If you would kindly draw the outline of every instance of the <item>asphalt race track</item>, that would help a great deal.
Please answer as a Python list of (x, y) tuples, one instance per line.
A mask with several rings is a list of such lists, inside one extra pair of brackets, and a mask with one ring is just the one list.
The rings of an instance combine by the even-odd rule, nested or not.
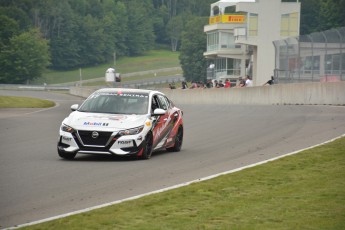
[(54, 92), (12, 91), (0, 90), (0, 95), (12, 95), (38, 97), (55, 101), (58, 106), (48, 109), (0, 109), (0, 185), (0, 229), (38, 220), (145, 193), (226, 171), (318, 144), (339, 136), (345, 133), (345, 107), (324, 106), (233, 106), (211, 105), (207, 106), (187, 105), (179, 105), (184, 111), (185, 130), (182, 151), (177, 153), (169, 153), (162, 151), (154, 154), (150, 160), (131, 160), (107, 156), (79, 155), (72, 161), (60, 159), (57, 154), (56, 147), (59, 126), (62, 120), (70, 111), (70, 105), (81, 102), (82, 98)]

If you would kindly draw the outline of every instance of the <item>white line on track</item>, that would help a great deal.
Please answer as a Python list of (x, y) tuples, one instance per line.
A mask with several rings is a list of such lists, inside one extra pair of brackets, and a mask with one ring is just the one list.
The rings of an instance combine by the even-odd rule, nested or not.
[(70, 216), (106, 207), (128, 201), (141, 198), (150, 195), (159, 193), (189, 185), (193, 183), (199, 182), (215, 178), (224, 175), (229, 174), (260, 165), (273, 161), (277, 160), (284, 157), (296, 154), (300, 152), (320, 146), (329, 143), (345, 136), (345, 134), (342, 135), (327, 141), (320, 144), (315, 145), (299, 150), (292, 152), (276, 157), (266, 160), (245, 166), (235, 169), (216, 174), (205, 177), (191, 181), (175, 185), (165, 188), (146, 193), (115, 201), (99, 205), (84, 209), (55, 216), (35, 221), (19, 225), (5, 229), (15, 229), (19, 228), (33, 225)]
[(60, 106), (60, 104), (56, 102), (55, 105), (55, 106), (47, 108), (42, 109), (35, 111), (22, 114), (24, 115), (28, 115), (37, 113), (53, 109)]

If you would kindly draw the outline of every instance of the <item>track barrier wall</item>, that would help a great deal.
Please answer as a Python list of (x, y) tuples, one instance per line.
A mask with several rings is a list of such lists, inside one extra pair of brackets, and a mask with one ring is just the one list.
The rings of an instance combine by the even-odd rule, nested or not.
[[(340, 82), (310, 83), (279, 84), (268, 86), (261, 86), (242, 88), (223, 88), (201, 89), (189, 89), (185, 90), (179, 89), (161, 89), (159, 90), (167, 95), (175, 104), (213, 104), (236, 105), (309, 105), (345, 105), (345, 81)], [(71, 94), (87, 98), (96, 88), (78, 87), (73, 87), (69, 89)]]

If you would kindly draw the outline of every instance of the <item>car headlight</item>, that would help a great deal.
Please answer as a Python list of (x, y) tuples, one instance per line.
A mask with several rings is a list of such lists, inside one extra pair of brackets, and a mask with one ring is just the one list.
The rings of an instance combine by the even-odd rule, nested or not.
[(74, 129), (71, 127), (67, 125), (63, 124), (61, 126), (61, 130), (65, 132), (72, 133), (74, 132)]
[(133, 129), (121, 130), (119, 133), (119, 135), (123, 136), (126, 135), (133, 135), (138, 134), (143, 130), (144, 126), (139, 126), (141, 127), (131, 128)]

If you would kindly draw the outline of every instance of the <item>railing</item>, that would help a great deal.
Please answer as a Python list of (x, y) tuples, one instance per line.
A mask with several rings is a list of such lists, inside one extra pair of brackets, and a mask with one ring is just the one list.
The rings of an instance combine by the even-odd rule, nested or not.
[[(165, 79), (145, 79), (123, 82), (117, 82), (112, 84), (108, 84), (104, 82), (104, 84), (96, 86), (92, 86), (96, 88), (111, 87), (134, 88), (156, 88), (155, 86), (164, 84), (177, 83), (184, 81), (184, 77), (181, 75), (177, 75), (172, 77), (168, 77)], [(81, 87), (84, 85), (82, 84), (75, 84), (67, 86), (63, 85), (60, 86), (56, 85), (35, 85), (13, 84), (0, 84), (0, 89), (13, 90), (27, 90), (38, 91), (61, 90), (70, 90), (71, 87), (75, 87), (76, 86)]]
[[(207, 78), (210, 79), (228, 78), (232, 78), (232, 79), (241, 77), (241, 70), (239, 69), (212, 69), (208, 68), (207, 71)], [(243, 75), (242, 77), (244, 77)]]
[(274, 45), (276, 50), (276, 62), (275, 77), (277, 82), (282, 83), (309, 82), (326, 82), (345, 81), (345, 27), (340, 27), (342, 28), (333, 29), (321, 32), (313, 33), (309, 35), (303, 35), (296, 37), (292, 37), (282, 40), (274, 41)]

